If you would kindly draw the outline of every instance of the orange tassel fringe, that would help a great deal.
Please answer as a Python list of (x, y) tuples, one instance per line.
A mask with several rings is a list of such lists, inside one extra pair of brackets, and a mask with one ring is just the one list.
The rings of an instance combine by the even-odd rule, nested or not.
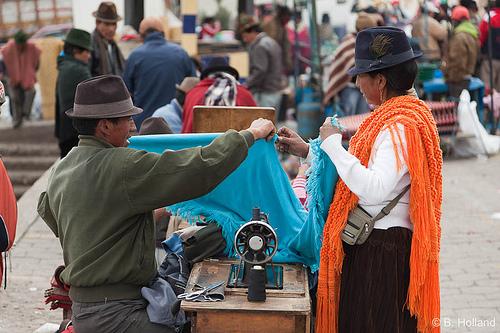
[[(380, 106), (362, 123), (350, 142), (349, 149), (350, 153), (357, 157), (364, 166), (368, 165), (372, 147), (380, 131), (389, 129), (397, 158), (397, 167), (401, 168), (397, 147), (402, 138), (397, 128), (397, 124), (404, 125), (407, 151), (403, 150), (403, 157), (408, 167), (411, 180), (410, 203), (410, 218), (414, 228), (412, 240), (410, 262), (410, 279), (406, 304), (411, 314), (417, 317), (417, 328), (420, 333), (440, 332), (440, 328), (433, 325), (433, 318), (440, 318), (439, 259), (441, 229), (440, 225), (442, 194), (442, 154), (439, 144), (439, 137), (434, 119), (428, 106), (414, 96), (399, 96), (389, 100)], [(358, 197), (351, 192), (343, 181), (339, 179), (324, 229), (318, 283), (316, 333), (336, 333), (338, 329), (338, 311), (340, 292), (340, 279), (344, 254), (340, 235), (346, 223), (349, 212), (357, 205)]]

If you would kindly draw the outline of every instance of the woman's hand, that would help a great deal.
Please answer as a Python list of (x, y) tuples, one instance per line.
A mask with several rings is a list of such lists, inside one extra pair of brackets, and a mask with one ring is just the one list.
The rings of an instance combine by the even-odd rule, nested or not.
[(308, 154), (309, 150), (309, 146), (297, 133), (286, 127), (283, 127), (278, 130), (278, 139), (276, 142), (277, 149), (281, 152), (285, 152), (299, 157), (306, 158)]
[(336, 127), (333, 126), (331, 122), (331, 117), (327, 117), (325, 120), (325, 122), (323, 124), (320, 128), (320, 137), (322, 141), (326, 140), (328, 137), (334, 134), (341, 134), (340, 130)]

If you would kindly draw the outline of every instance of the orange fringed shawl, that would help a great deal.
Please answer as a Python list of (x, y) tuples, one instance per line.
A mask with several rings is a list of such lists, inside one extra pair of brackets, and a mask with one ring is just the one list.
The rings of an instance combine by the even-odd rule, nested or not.
[[(409, 212), (414, 229), (412, 239), (410, 263), (410, 280), (406, 304), (411, 314), (417, 317), (417, 328), (419, 332), (440, 332), (439, 327), (434, 327), (433, 318), (440, 318), (439, 261), (440, 237), (441, 231), (440, 224), (442, 193), (442, 153), (440, 149), (437, 128), (430, 109), (420, 100), (412, 96), (398, 96), (385, 102), (375, 110), (363, 122), (349, 143), (349, 152), (358, 158), (363, 165), (367, 166), (375, 139), (381, 130), (389, 128), (397, 155), (396, 141), (402, 142), (396, 127), (396, 123), (404, 125), (404, 131), (408, 150), (403, 150), (403, 156), (408, 167), (411, 181)], [(340, 278), (344, 254), (340, 234), (346, 224), (349, 212), (356, 206), (358, 199), (349, 189), (343, 181), (339, 179), (323, 232), (317, 299), (316, 333), (336, 333), (338, 329), (338, 308), (340, 293)]]

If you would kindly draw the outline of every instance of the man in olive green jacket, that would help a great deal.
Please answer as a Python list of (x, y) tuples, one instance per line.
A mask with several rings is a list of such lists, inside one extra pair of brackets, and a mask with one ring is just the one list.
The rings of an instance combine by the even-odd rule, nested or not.
[(108, 75), (86, 80), (78, 85), (73, 109), (67, 112), (80, 135), (80, 143), (54, 169), (50, 175), (47, 191), (41, 194), (38, 205), (38, 212), (62, 243), (65, 267), (60, 279), (71, 286), (70, 295), (73, 302), (73, 322), (76, 332), (170, 332), (170, 328), (149, 322), (145, 308), (147, 304), (139, 291), (156, 275), (154, 226), (152, 210), (200, 196), (212, 190), (246, 158), (248, 149), (256, 139), (267, 138), (274, 134), (274, 125), (269, 121), (260, 119), (253, 122), (249, 129), (239, 132), (231, 130), (220, 136), (207, 146), (155, 154), (128, 148), (129, 129), (134, 126), (131, 116), (143, 111), (134, 107), (123, 81), (118, 76)]

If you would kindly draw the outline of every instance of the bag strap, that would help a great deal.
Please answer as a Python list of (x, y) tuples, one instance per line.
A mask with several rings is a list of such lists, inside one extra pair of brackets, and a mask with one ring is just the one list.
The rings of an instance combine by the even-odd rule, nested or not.
[(410, 188), (410, 184), (409, 183), (404, 190), (383, 208), (381, 210), (373, 219), (372, 221), (375, 222), (388, 215), (392, 209), (396, 206), (399, 201), (403, 196)]

